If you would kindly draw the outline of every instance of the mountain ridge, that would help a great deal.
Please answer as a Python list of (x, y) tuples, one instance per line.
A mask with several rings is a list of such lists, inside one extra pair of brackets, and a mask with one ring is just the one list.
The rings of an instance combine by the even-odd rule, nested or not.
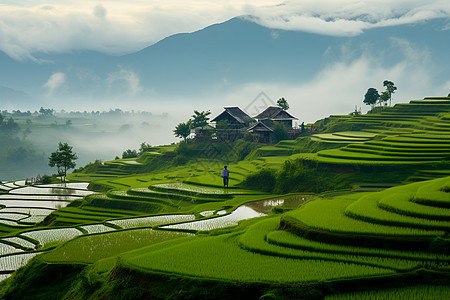
[[(379, 57), (382, 65), (390, 65), (402, 59), (402, 54), (395, 43), (404, 43), (429, 52), (430, 62), (436, 70), (436, 79), (444, 73), (444, 66), (450, 64), (450, 58), (445, 54), (446, 37), (449, 31), (442, 30), (445, 20), (438, 20), (412, 25), (402, 25), (369, 29), (359, 36), (351, 37), (335, 37), (303, 32), (267, 28), (242, 17), (237, 17), (222, 23), (214, 24), (192, 33), (179, 33), (165, 38), (152, 45), (130, 54), (114, 56), (93, 51), (75, 51), (71, 53), (51, 54), (35, 54), (40, 63), (16, 61), (0, 52), (0, 63), (3, 67), (0, 71), (0, 85), (35, 96), (38, 99), (52, 98), (88, 99), (102, 102), (114, 97), (125, 97), (130, 101), (162, 97), (189, 97), (206, 96), (213, 91), (219, 93), (237, 89), (246, 84), (254, 82), (285, 82), (298, 84), (313, 77), (330, 63), (346, 59), (342, 49), (347, 47), (353, 60), (367, 52)], [(64, 74), (59, 82), (54, 82), (50, 91), (47, 84), (54, 73)], [(0, 92), (0, 100), (6, 96)]]

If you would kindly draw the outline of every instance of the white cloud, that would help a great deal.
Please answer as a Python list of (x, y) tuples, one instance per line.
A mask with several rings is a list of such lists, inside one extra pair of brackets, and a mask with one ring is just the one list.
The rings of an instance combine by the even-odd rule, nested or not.
[[(137, 96), (142, 90), (140, 83), (140, 79), (138, 75), (133, 71), (124, 69), (120, 69), (119, 71), (114, 72), (107, 75), (106, 81), (110, 89), (115, 90), (119, 88), (122, 90), (126, 90), (129, 96)], [(126, 89), (121, 89), (123, 87)]]
[(48, 80), (43, 86), (46, 90), (47, 88), (47, 94), (50, 96), (52, 96), (57, 89), (63, 86), (66, 82), (66, 75), (63, 73), (59, 72), (51, 75)]
[(291, 1), (271, 0), (232, 0), (228, 1), (210, 0), (183, 1), (179, 0), (158, 0), (152, 1), (138, 0), (126, 1), (110, 0), (94, 3), (90, 0), (64, 0), (60, 1), (50, 0), (43, 5), (41, 1), (24, 1), (3, 1), (0, 7), (0, 49), (18, 60), (33, 59), (32, 54), (38, 52), (65, 52), (73, 50), (94, 50), (114, 54), (122, 54), (139, 50), (169, 35), (181, 32), (191, 32), (212, 24), (225, 21), (235, 16), (251, 14), (257, 16), (252, 19), (265, 26), (277, 29), (299, 30), (330, 35), (350, 36), (359, 34), (369, 28), (410, 23), (433, 18), (450, 16), (450, 1), (444, 0), (314, 0)]
[(301, 1), (289, 1), (285, 2), (281, 5), (270, 7), (259, 7), (252, 10), (252, 16), (250, 19), (260, 24), (268, 27), (289, 30), (298, 30), (321, 34), (337, 36), (354, 36), (362, 33), (364, 30), (377, 27), (390, 26), (413, 23), (434, 18), (450, 17), (450, 2), (446, 0), (398, 0), (394, 1), (388, 0), (303, 0)]
[[(428, 50), (411, 44), (405, 40), (393, 39), (389, 47), (403, 57), (396, 63), (390, 66), (383, 66), (379, 64), (381, 58), (365, 53), (361, 56), (350, 58), (344, 54), (342, 59), (332, 64), (328, 65), (311, 80), (294, 84), (279, 83), (275, 82), (269, 83), (252, 83), (225, 95), (210, 96), (208, 103), (223, 103), (229, 106), (237, 105), (243, 108), (250, 104), (260, 92), (264, 92), (271, 98), (273, 102), (282, 97), (286, 98), (290, 104), (290, 112), (299, 118), (299, 125), (302, 121), (312, 122), (333, 114), (347, 114), (354, 111), (356, 105), (365, 112), (370, 108), (363, 104), (364, 95), (369, 87), (375, 87), (379, 92), (384, 91), (383, 80), (392, 80), (398, 88), (393, 97), (393, 105), (397, 103), (405, 103), (415, 99), (420, 99), (430, 96), (446, 96), (450, 91), (450, 81), (440, 84), (435, 84), (433, 68), (428, 61), (429, 54)], [(216, 105), (213, 115), (221, 112), (222, 107)]]
[(98, 5), (94, 7), (93, 13), (97, 18), (101, 19), (105, 19), (107, 14), (107, 10), (101, 5)]

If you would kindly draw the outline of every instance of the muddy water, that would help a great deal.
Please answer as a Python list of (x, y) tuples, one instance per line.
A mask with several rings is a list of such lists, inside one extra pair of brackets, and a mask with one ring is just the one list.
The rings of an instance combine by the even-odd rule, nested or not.
[(230, 214), (213, 218), (191, 222), (177, 224), (164, 226), (160, 228), (181, 229), (194, 230), (198, 230), (202, 231), (206, 230), (210, 230), (232, 226), (238, 225), (239, 221), (253, 218), (263, 216), (266, 214), (257, 212), (253, 209), (245, 205), (242, 205), (235, 210)]
[(305, 202), (312, 199), (318, 197), (314, 195), (305, 194), (307, 195), (289, 195), (277, 198), (257, 201), (244, 204), (258, 212), (267, 214), (272, 211), (273, 207), (279, 207), (289, 209), (295, 209)]

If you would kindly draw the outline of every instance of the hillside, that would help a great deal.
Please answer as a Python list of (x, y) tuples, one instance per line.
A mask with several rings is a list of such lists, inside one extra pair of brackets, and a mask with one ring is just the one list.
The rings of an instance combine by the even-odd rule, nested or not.
[[(450, 97), (424, 99), (375, 110), (369, 114), (354, 116), (332, 116), (314, 123), (320, 132), (311, 132), (295, 140), (286, 140), (272, 146), (262, 146), (240, 140), (231, 144), (208, 143), (170, 145), (152, 148), (136, 159), (124, 159), (88, 164), (69, 175), (70, 183), (27, 186), (24, 180), (0, 184), (0, 254), (1, 268), (0, 298), (15, 299), (37, 298), (56, 299), (183, 299), (188, 298), (223, 299), (232, 297), (237, 299), (282, 298), (312, 299), (405, 298), (446, 299), (450, 291), (450, 239), (450, 156)], [(222, 188), (221, 170), (226, 163), (231, 171), (230, 188)]]

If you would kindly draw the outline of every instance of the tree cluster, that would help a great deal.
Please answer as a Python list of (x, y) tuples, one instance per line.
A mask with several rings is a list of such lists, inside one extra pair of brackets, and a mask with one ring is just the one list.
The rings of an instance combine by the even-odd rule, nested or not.
[[(134, 158), (138, 157), (144, 153), (145, 152), (151, 151), (152, 146), (149, 144), (145, 142), (142, 142), (138, 151), (134, 149), (129, 149), (125, 150), (122, 154), (122, 159), (130, 158)], [(119, 159), (117, 156), (116, 159)]]
[(397, 89), (397, 88), (392, 81), (386, 80), (383, 82), (383, 86), (387, 89), (380, 94), (375, 88), (369, 88), (366, 93), (363, 100), (364, 104), (374, 107), (378, 102), (381, 106), (382, 104), (387, 105), (388, 100), (391, 106), (392, 97), (392, 93), (393, 95)]
[(55, 110), (53, 109), (46, 109), (42, 107), (41, 107), (39, 111), (39, 116), (44, 117), (52, 117), (55, 112)]
[(183, 123), (183, 122), (178, 124), (173, 131), (175, 136), (184, 139), (185, 141), (190, 134), (192, 129), (197, 128), (205, 128), (208, 124), (209, 118), (208, 116), (212, 113), (209, 111), (202, 111), (200, 112), (194, 109), (194, 113), (191, 118), (187, 122)]

